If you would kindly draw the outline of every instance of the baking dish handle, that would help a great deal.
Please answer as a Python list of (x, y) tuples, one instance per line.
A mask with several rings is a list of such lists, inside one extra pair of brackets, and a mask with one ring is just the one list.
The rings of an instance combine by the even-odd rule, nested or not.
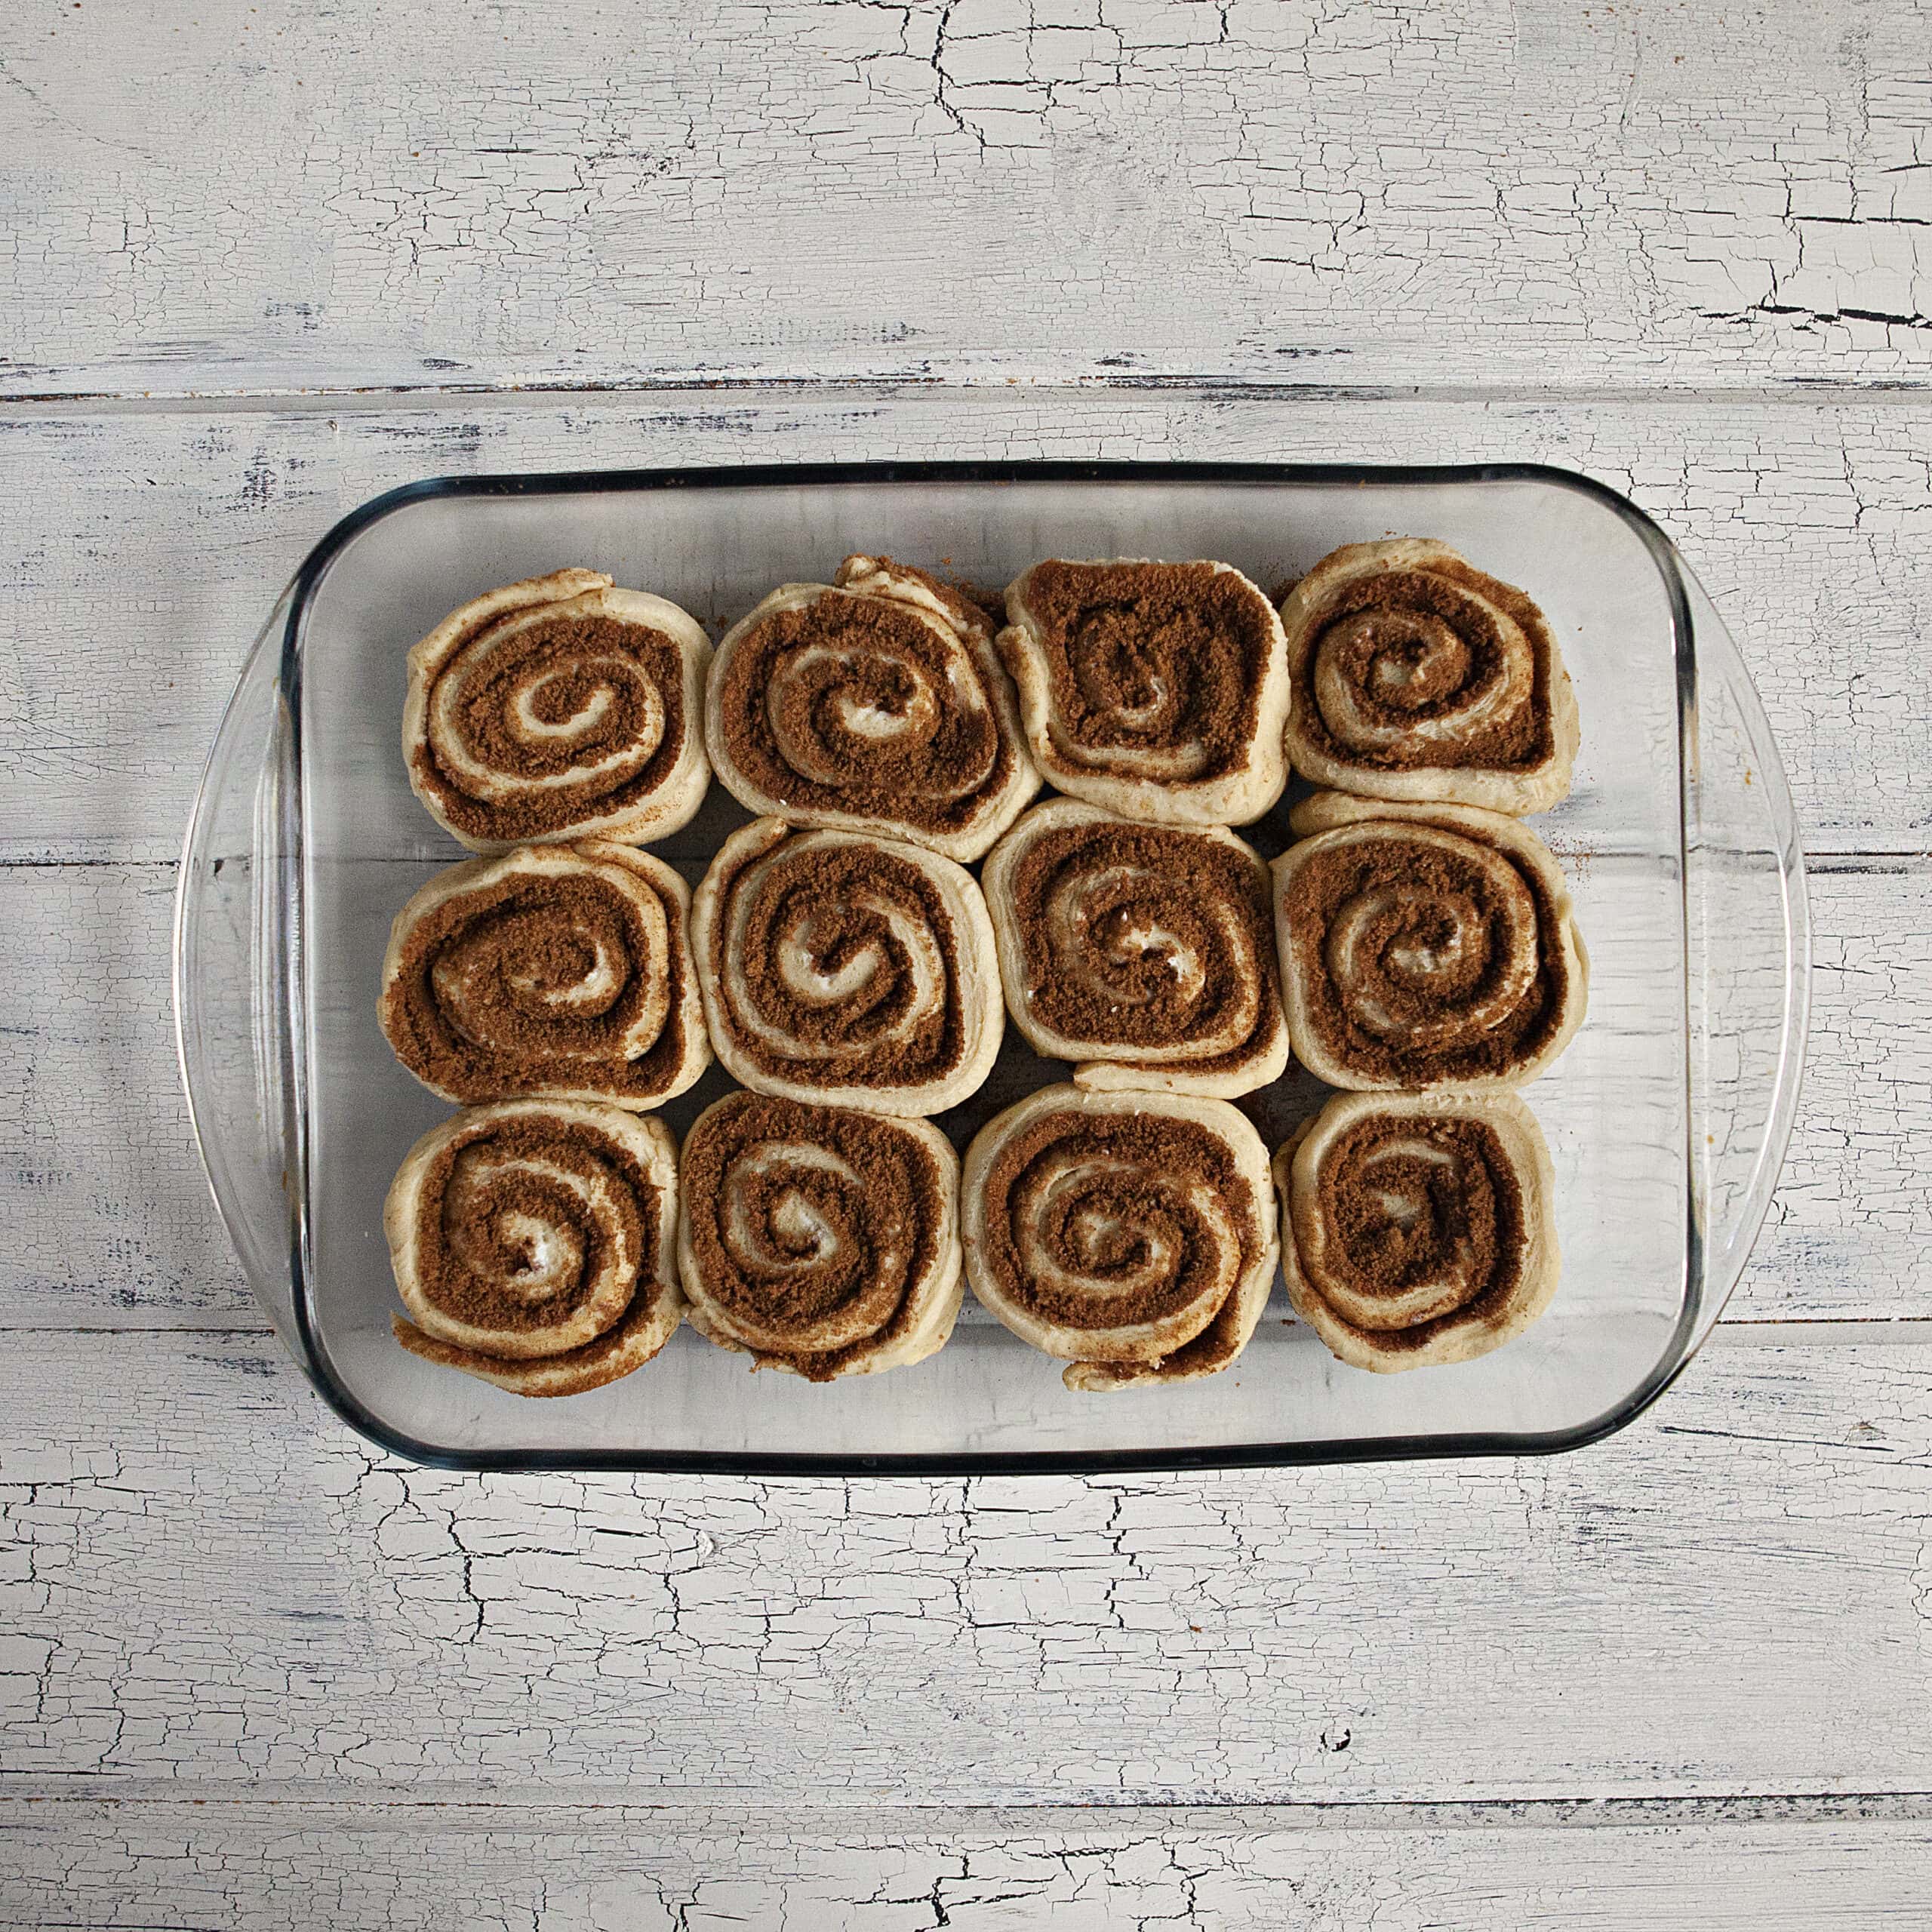
[(285, 668), (292, 586), (257, 638), (217, 733), (191, 814), (177, 888), (172, 975), (178, 1053), (194, 1132), (219, 1208), (251, 1284), (290, 1350), (307, 1367), (294, 1315), (295, 1246), (303, 1179), (300, 986), (292, 964), (301, 956), (294, 926), (300, 916), (300, 828), (295, 731)]
[(1705, 1339), (1737, 1284), (1769, 1208), (1796, 1112), (1807, 1020), (1810, 947), (1804, 875), (1795, 808), (1765, 715), (1738, 649), (1703, 587), (1680, 565), (1695, 648), (1695, 698), (1686, 706), (1683, 773), (1694, 1235), (1687, 1355)]

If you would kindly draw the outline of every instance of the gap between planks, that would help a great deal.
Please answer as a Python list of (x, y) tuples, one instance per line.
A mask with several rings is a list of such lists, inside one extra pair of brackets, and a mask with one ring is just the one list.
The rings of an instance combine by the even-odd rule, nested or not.
[(912, 393), (1036, 394), (1151, 393), (1189, 395), (1217, 401), (1457, 405), (1515, 408), (1780, 407), (1817, 409), (1891, 405), (1922, 408), (1932, 395), (1932, 380), (1850, 383), (1792, 379), (1770, 386), (1598, 385), (1345, 384), (1193, 374), (1052, 376), (1005, 374), (930, 376), (890, 373), (828, 377), (675, 374), (641, 383), (494, 386), (486, 383), (128, 393), (80, 389), (0, 395), (0, 418), (57, 419), (76, 414), (106, 416), (336, 414), (459, 410), (484, 404), (497, 409), (555, 408), (560, 405), (648, 405), (654, 398), (698, 396), (767, 403), (826, 395), (886, 401)]
[[(851, 1804), (784, 1807), (788, 1830), (837, 1838), (857, 1822), (889, 1815), (894, 1831), (964, 1831), (1010, 1822), (1027, 1832), (1186, 1826), (1232, 1834), (1350, 1830), (1608, 1829), (1700, 1825), (1759, 1826), (1915, 1822), (1932, 1818), (1932, 1792), (1909, 1789), (1850, 1792), (1756, 1792), (1451, 1801), (1306, 1800), (1275, 1804), (1192, 1799), (1171, 1804), (1100, 1799), (1075, 1805), (1055, 1801), (956, 1806), (856, 1798)], [(0, 1833), (28, 1828), (40, 1807), (82, 1805), (190, 1817), (265, 1810), (287, 1811), (338, 1828), (497, 1832), (512, 1829), (629, 1829), (639, 1825), (691, 1828), (744, 1820), (728, 1794), (703, 1792), (652, 1803), (616, 1786), (512, 1786), (426, 1796), (420, 1786), (375, 1787), (346, 1798), (295, 1781), (248, 1784), (118, 1777), (112, 1774), (51, 1777), (0, 1771)]]

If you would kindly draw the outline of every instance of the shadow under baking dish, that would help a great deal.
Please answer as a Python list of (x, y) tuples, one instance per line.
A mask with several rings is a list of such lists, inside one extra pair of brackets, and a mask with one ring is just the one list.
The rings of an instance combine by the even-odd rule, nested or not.
[[(257, 1292), (321, 1392), (365, 1435), (414, 1459), (468, 1466), (857, 1474), (1125, 1469), (1562, 1449), (1620, 1427), (1666, 1385), (1710, 1328), (1764, 1216), (1794, 1109), (1806, 1006), (1803, 881), (1788, 795), (1755, 696), (1714, 609), (1657, 528), (1613, 491), (1555, 469), (1036, 465), (903, 466), (449, 480), (411, 486), (362, 507), (320, 543), (269, 620), (223, 723), (189, 832), (177, 926), (177, 999), (184, 1076), (217, 1197)], [(449, 1111), (396, 1065), (375, 1021), (379, 967), (393, 913), (430, 873), (463, 856), (411, 795), (398, 747), (406, 648), (445, 614), (485, 586), (581, 563), (678, 601), (717, 634), (778, 581), (825, 579), (850, 549), (888, 554), (996, 586), (1045, 555), (1225, 558), (1271, 591), (1338, 544), (1394, 534), (1436, 536), (1536, 597), (1549, 617), (1577, 688), (1583, 741), (1572, 797), (1534, 823), (1561, 859), (1592, 963), (1589, 1017), (1563, 1060), (1526, 1093), (1554, 1153), (1564, 1279), (1549, 1314), (1527, 1335), (1478, 1362), (1380, 1377), (1338, 1364), (1277, 1295), (1242, 1358), (1208, 1381), (1094, 1397), (1064, 1390), (1059, 1367), (990, 1321), (970, 1297), (949, 1346), (916, 1368), (820, 1386), (764, 1373), (684, 1328), (654, 1363), (608, 1388), (560, 1401), (528, 1401), (405, 1355), (389, 1333), (395, 1300), (380, 1220), (386, 1187), (411, 1141)], [(1011, 1032), (988, 1088), (942, 1121), (960, 1145), (997, 1108), (1068, 1070), (1034, 1057)], [(694, 825), (653, 848), (694, 878), (743, 813), (716, 784)], [(1297, 1071), (1244, 1103), (1272, 1149), (1323, 1091)], [(676, 1132), (731, 1083), (717, 1068), (664, 1115)], [(1244, 834), (1271, 856), (1285, 841), (1285, 808)]]

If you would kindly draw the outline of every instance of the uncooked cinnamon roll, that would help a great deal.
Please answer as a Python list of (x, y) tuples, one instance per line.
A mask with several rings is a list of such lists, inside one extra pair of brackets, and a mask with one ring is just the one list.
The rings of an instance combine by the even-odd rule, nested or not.
[(990, 622), (974, 603), (925, 574), (883, 559), (854, 555), (839, 566), (835, 585), (781, 585), (725, 635), (713, 660), (706, 691), (707, 737), (719, 778), (746, 808), (801, 824), (882, 832), (964, 861), (981, 857), (1038, 787), (1038, 776), (1024, 751), (1012, 693), (992, 647)]
[(1265, 595), (1232, 566), (1216, 562), (1075, 561), (1054, 559), (1034, 565), (1007, 592), (1008, 624), (996, 643), (1017, 686), (1029, 743), (1043, 774), (1059, 789), (1128, 817), (1191, 824), (1243, 823), (1262, 816), (1281, 796), (1287, 771), (1281, 743), (1289, 692), (1280, 622)]
[(1383, 1372), (1469, 1360), (1501, 1346), (1544, 1312), (1558, 1284), (1559, 1257), (1552, 1209), (1553, 1171), (1546, 1141), (1531, 1111), (1512, 1094), (1450, 1093), (1337, 1095), (1281, 1150), (1274, 1167), (1281, 1196), (1283, 1260), (1292, 1305), (1342, 1361)]
[(392, 924), (378, 1014), (401, 1063), (433, 1092), (457, 1102), (521, 1096), (607, 1100), (634, 1109), (654, 1108), (693, 1084), (711, 1058), (688, 933), (689, 888), (662, 860), (631, 848), (588, 840), (575, 845), (522, 848), (500, 858), (472, 860), (438, 874), (411, 898)]
[(962, 1299), (957, 1216), (958, 1160), (944, 1135), (926, 1121), (888, 1119), (855, 1110), (740, 1093), (715, 1103), (693, 1125), (682, 1151), (678, 1262), (694, 1327), (721, 1346), (750, 1353), (753, 1367), (775, 1367), (817, 1382), (908, 1366), (935, 1352), (950, 1336)]
[(1294, 769), (1318, 783), (1368, 796), (1401, 801), (1450, 801), (1518, 815), (1547, 810), (1568, 793), (1580, 734), (1576, 702), (1558, 648), (1543, 613), (1524, 593), (1475, 569), (1448, 546), (1429, 540), (1404, 539), (1343, 546), (1324, 558), (1292, 588), (1281, 606), (1294, 697), (1287, 728), (1287, 752)]
[(634, 843), (662, 838), (687, 823), (700, 804), (710, 774), (702, 737), (702, 699), (709, 648), (703, 630), (688, 613), (657, 595), (615, 587), (607, 574), (570, 568), (493, 590), (454, 612), (410, 651), (402, 746), (411, 785), (429, 811), (463, 844), (479, 852), (588, 836)]
[(613, 1107), (583, 1103), (519, 1100), (466, 1109), (420, 1138), (403, 1161), (386, 1196), (383, 1221), (398, 1293), (411, 1318), (392, 1318), (395, 1338), (411, 1352), (528, 1396), (558, 1396), (592, 1389), (630, 1373), (661, 1350), (677, 1326), (684, 1303), (675, 1275), (676, 1155), (670, 1135), (660, 1123)]
[(1041, 1089), (995, 1117), (974, 1140), (964, 1159), (961, 1211), (967, 1273), (977, 1298), (1008, 1327), (1044, 1352), (1069, 1361), (1062, 1378), (1069, 1389), (1094, 1392), (1203, 1377), (1226, 1367), (1247, 1343), (1272, 1286), (1278, 1252), (1266, 1154), (1252, 1125), (1226, 1102), (1190, 1097), (1088, 1092), (1065, 1085)]
[(830, 829), (793, 832), (780, 819), (763, 818), (733, 834), (721, 847), (697, 893), (692, 924), (705, 1008), (715, 1048), (730, 1072), (753, 1091), (906, 1116), (940, 1112), (975, 1092), (991, 1069), (1003, 1032), (1002, 996), (992, 929), (978, 884), (955, 861), (906, 844)]
[(1029, 810), (989, 857), (983, 875), (1010, 1013), (1037, 1053), (1078, 1061), (1072, 1078), (1083, 1088), (1131, 1088), (1235, 1097), (1280, 1078), (1288, 1059), (1266, 866), (1249, 846), (1222, 827), (1161, 827), (1117, 818), (1077, 800), (1051, 799)]
[(1512, 1086), (1534, 1080), (1565, 1047), (1582, 1021), (1587, 999), (1587, 961), (1564, 882), (1549, 850), (1515, 820), (1470, 808), (1368, 802), (1320, 792), (1294, 808), (1290, 825), (1302, 837), (1274, 863), (1275, 912), (1287, 1023), (1295, 1057), (1329, 1084), (1355, 1090)]

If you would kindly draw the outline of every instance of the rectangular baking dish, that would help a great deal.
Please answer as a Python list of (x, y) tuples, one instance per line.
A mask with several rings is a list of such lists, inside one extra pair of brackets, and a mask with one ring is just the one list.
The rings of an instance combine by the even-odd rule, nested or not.
[[(876, 466), (441, 479), (405, 487), (364, 505), (324, 537), (275, 605), (243, 669), (194, 809), (179, 887), (174, 984), (183, 1078), (216, 1198), (254, 1288), (316, 1389), (358, 1431), (401, 1456), (455, 1467), (857, 1475), (1131, 1470), (1563, 1450), (1621, 1427), (1666, 1386), (1711, 1329), (1767, 1208), (1797, 1101), (1808, 961), (1802, 869), (1790, 799), (1760, 705), (1716, 611), (1658, 528), (1614, 491), (1555, 469), (1058, 464)], [(1574, 795), (1535, 821), (1569, 874), (1592, 965), (1589, 1017), (1562, 1060), (1525, 1094), (1552, 1143), (1564, 1271), (1552, 1309), (1527, 1335), (1478, 1362), (1379, 1377), (1339, 1365), (1277, 1297), (1241, 1361), (1210, 1381), (1097, 1396), (1065, 1391), (1058, 1367), (968, 1304), (949, 1345), (916, 1368), (820, 1386), (747, 1368), (687, 1328), (638, 1374), (577, 1398), (528, 1401), (405, 1355), (389, 1334), (395, 1297), (380, 1217), (387, 1182), (413, 1139), (448, 1110), (396, 1066), (375, 1022), (378, 969), (392, 915), (433, 871), (464, 856), (411, 796), (398, 747), (406, 648), (448, 611), (487, 586), (580, 563), (682, 604), (716, 634), (780, 580), (825, 579), (848, 550), (884, 553), (996, 586), (1045, 555), (1221, 558), (1272, 590), (1336, 545), (1393, 534), (1435, 536), (1537, 597), (1551, 618), (1577, 686), (1583, 737)], [(988, 1088), (943, 1121), (961, 1146), (996, 1108), (1067, 1069), (1033, 1057), (1010, 1032)], [(694, 879), (743, 813), (716, 783), (696, 823), (656, 849)], [(1245, 1106), (1272, 1149), (1324, 1091), (1294, 1069)], [(717, 1067), (664, 1115), (678, 1133), (731, 1083)], [(1284, 843), (1286, 802), (1245, 835), (1269, 857)]]

